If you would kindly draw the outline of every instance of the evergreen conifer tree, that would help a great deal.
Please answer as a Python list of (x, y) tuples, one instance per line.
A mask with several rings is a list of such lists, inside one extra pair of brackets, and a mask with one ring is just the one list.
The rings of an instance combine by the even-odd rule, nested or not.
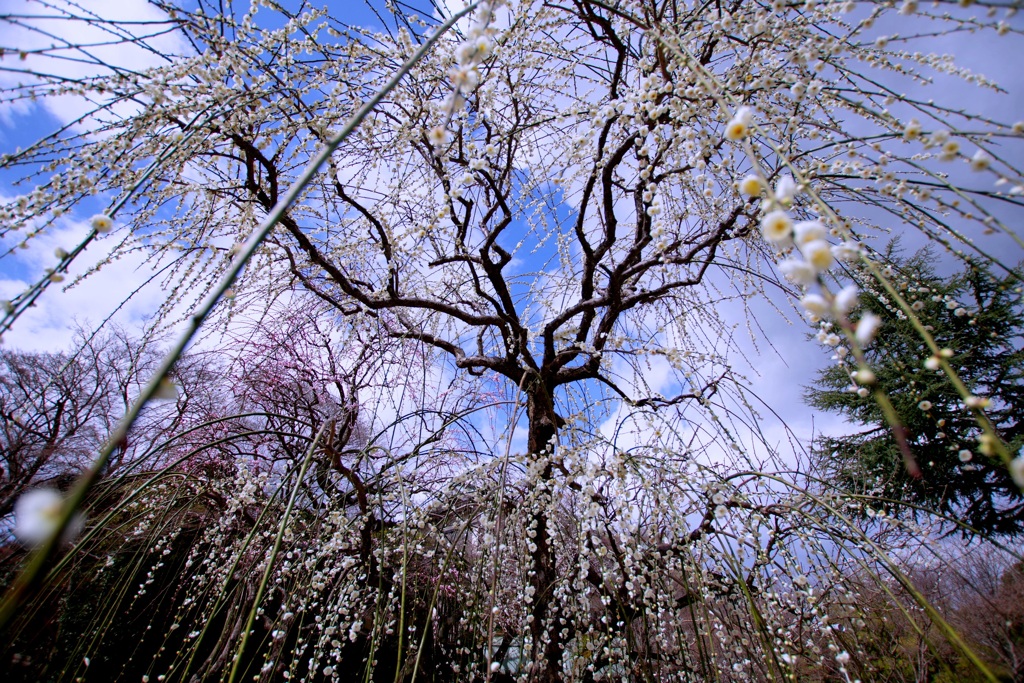
[[(883, 318), (880, 334), (865, 354), (881, 389), (889, 396), (900, 422), (896, 427), (889, 425), (875, 399), (865, 392), (857, 393), (849, 378), (852, 367), (839, 352), (836, 364), (822, 371), (806, 395), (810, 406), (843, 414), (863, 428), (844, 437), (824, 436), (815, 442), (814, 456), (824, 477), (854, 490), (892, 500), (891, 509), (913, 516), (917, 505), (937, 509), (966, 525), (965, 534), (1015, 535), (1024, 530), (1024, 497), (998, 456), (986, 454), (977, 420), (945, 373), (927, 361), (931, 354), (908, 319), (863, 272), (862, 314), (869, 311)], [(1019, 272), (1000, 277), (980, 264), (970, 262), (963, 272), (945, 279), (936, 274), (934, 253), (926, 249), (893, 265), (893, 281), (942, 349), (951, 349), (950, 363), (972, 394), (989, 401), (984, 411), (1013, 453), (1024, 445), (1024, 381), (1024, 351), (1021, 346), (1024, 325)], [(901, 429), (919, 473), (907, 467), (894, 433)]]

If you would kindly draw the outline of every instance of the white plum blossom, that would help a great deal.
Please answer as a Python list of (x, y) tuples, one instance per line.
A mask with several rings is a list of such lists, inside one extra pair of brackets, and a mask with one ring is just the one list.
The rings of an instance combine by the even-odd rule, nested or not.
[(949, 140), (942, 145), (942, 150), (938, 157), (940, 161), (951, 161), (955, 159), (959, 153), (960, 147), (959, 143), (955, 140)]
[(753, 122), (753, 110), (747, 106), (742, 106), (737, 109), (735, 114), (726, 127), (724, 136), (727, 140), (734, 141), (738, 141), (743, 139), (748, 135), (749, 127)]
[(866, 312), (861, 317), (857, 324), (854, 336), (859, 346), (863, 348), (869, 346), (873, 341), (883, 322), (880, 317), (870, 312)]
[(982, 409), (988, 407), (991, 402), (988, 398), (972, 395), (965, 399), (965, 406), (972, 409)]
[(800, 245), (800, 250), (805, 258), (819, 273), (827, 270), (834, 264), (834, 258), (829, 243), (823, 240), (814, 240)]
[(795, 284), (806, 286), (813, 284), (816, 280), (817, 276), (817, 271), (805, 261), (798, 259), (785, 259), (778, 264), (779, 269), (785, 277)]
[(113, 222), (111, 218), (104, 214), (97, 214), (90, 219), (90, 225), (96, 233), (107, 233), (113, 228)]
[(922, 129), (920, 122), (916, 119), (911, 119), (909, 123), (906, 124), (903, 134), (904, 139), (910, 141), (918, 139), (921, 135)]
[(899, 12), (902, 15), (911, 15), (915, 13), (918, 8), (918, 4), (916, 0), (905, 0), (900, 7)]
[(969, 162), (972, 170), (978, 172), (988, 169), (993, 159), (988, 153), (983, 150), (979, 149), (972, 157)]
[(835, 295), (833, 307), (836, 314), (841, 317), (844, 317), (852, 311), (858, 304), (858, 299), (859, 289), (854, 285), (849, 285), (841, 290)]
[(479, 85), (479, 71), (474, 67), (464, 67), (453, 69), (450, 75), (452, 82), (464, 96), (470, 94)]
[(833, 333), (824, 334), (824, 335), (819, 334), (818, 339), (825, 345), (831, 347), (836, 347), (840, 344), (842, 340), (840, 336), (833, 332)]
[(739, 186), (740, 192), (748, 196), (754, 197), (759, 196), (764, 188), (764, 184), (760, 177), (754, 174), (749, 174), (740, 181)]
[(833, 255), (837, 260), (848, 263), (856, 261), (860, 258), (861, 251), (860, 246), (855, 242), (849, 241), (845, 241), (837, 245), (831, 247)]
[(853, 379), (860, 384), (865, 385), (873, 385), (878, 380), (875, 374), (870, 368), (862, 368), (853, 373)]
[(466, 41), (456, 50), (456, 59), (460, 65), (468, 65), (477, 64), (481, 62), (491, 54), (492, 47), (491, 40), (487, 37), (482, 35)]
[(435, 149), (443, 146), (449, 141), (449, 134), (445, 127), (441, 126), (436, 126), (429, 131), (427, 135), (428, 140)]
[(827, 236), (827, 231), (824, 225), (818, 221), (800, 221), (793, 227), (794, 239), (797, 245), (802, 245), (815, 240), (824, 240)]
[(1024, 454), (1020, 454), (1010, 462), (1009, 469), (1011, 476), (1016, 484), (1024, 491)]
[(792, 237), (793, 221), (785, 211), (778, 210), (767, 213), (761, 220), (761, 230), (762, 234), (766, 240), (780, 247), (790, 246)]
[(830, 312), (831, 307), (826, 299), (820, 295), (816, 294), (809, 294), (800, 299), (801, 306), (806, 310), (811, 313), (818, 316), (825, 316)]
[(950, 134), (948, 130), (937, 130), (930, 135), (926, 146), (944, 145), (949, 140)]
[[(60, 522), (63, 509), (64, 497), (59, 491), (47, 488), (36, 488), (25, 493), (15, 502), (14, 509), (15, 524), (14, 533), (20, 542), (30, 546), (36, 546), (46, 542), (56, 530)], [(72, 540), (80, 533), (84, 525), (84, 517), (80, 514), (76, 513), (69, 522), (62, 537), (65, 542)]]
[(797, 186), (792, 176), (787, 174), (777, 180), (775, 191), (775, 200), (780, 203), (787, 206), (792, 203), (797, 190)]

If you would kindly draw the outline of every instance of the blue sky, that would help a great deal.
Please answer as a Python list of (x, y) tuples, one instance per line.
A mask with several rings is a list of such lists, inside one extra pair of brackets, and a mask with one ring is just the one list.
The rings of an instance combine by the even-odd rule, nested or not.
[[(106, 272), (90, 277), (90, 281), (65, 292), (52, 285), (34, 310), (28, 312), (5, 338), (8, 344), (43, 350), (57, 350), (70, 344), (75, 320), (96, 324), (110, 314), (118, 300), (113, 288), (123, 293), (126, 285), (138, 286), (152, 276), (137, 258), (107, 266)], [(0, 299), (12, 298), (41, 276), (44, 267), (55, 264), (54, 250), (58, 247), (69, 251), (89, 233), (83, 221), (109, 207), (110, 197), (97, 196), (81, 202), (74, 213), (59, 220), (25, 250), (17, 249), (18, 236), (12, 236), (0, 243), (6, 256), (0, 259)], [(32, 102), (0, 103), (0, 153), (11, 153), (31, 145), (54, 132), (85, 111), (87, 107), (67, 108), (67, 98), (51, 102)], [(12, 70), (27, 68), (79, 75), (85, 67), (29, 56), (22, 65), (16, 56), (19, 49), (33, 50), (48, 47), (51, 39), (16, 28), (6, 22), (0, 24), (0, 43), (6, 54), (0, 70), (0, 88), (14, 88), (24, 79)], [(91, 2), (87, 8), (104, 16), (151, 20), (162, 16), (142, 0)], [(335, 17), (349, 24), (381, 29), (380, 14), (375, 13), (369, 3), (334, 1)], [(122, 324), (140, 325), (160, 303), (160, 287), (151, 286), (117, 315)], [(32, 190), (37, 181), (16, 182), (32, 169), (25, 167), (0, 170), (0, 196), (12, 198)], [(88, 50), (116, 63), (132, 67), (158, 63), (154, 56), (123, 49), (104, 48)], [(36, 20), (35, 25), (43, 31), (75, 41), (82, 39), (81, 26), (56, 20)], [(102, 241), (91, 245), (72, 268), (72, 275), (80, 275), (100, 260), (111, 243)], [(164, 48), (184, 53), (189, 46), (164, 41)], [(105, 41), (107, 36), (90, 34), (88, 40)], [(77, 58), (82, 56), (69, 50), (63, 54)], [(374, 0), (372, 4), (380, 7), (384, 3)], [(50, 177), (48, 173), (40, 177), (44, 181)]]

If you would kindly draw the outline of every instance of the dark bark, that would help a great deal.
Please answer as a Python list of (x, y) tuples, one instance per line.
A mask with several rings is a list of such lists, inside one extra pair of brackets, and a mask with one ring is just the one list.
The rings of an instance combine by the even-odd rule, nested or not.
[(564, 649), (561, 633), (558, 601), (553, 598), (557, 580), (557, 558), (553, 547), (549, 516), (546, 512), (551, 494), (549, 485), (553, 477), (552, 455), (561, 419), (556, 415), (550, 388), (539, 378), (526, 388), (528, 399), (528, 447), (532, 458), (543, 462), (532, 524), (535, 531), (534, 548), (531, 553), (533, 598), (531, 610), (532, 660), (534, 664), (532, 680), (556, 682), (561, 680), (561, 661)]

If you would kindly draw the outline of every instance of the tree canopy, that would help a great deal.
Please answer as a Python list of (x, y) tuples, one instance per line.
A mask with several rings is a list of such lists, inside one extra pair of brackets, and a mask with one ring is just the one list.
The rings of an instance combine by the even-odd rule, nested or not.
[[(69, 3), (0, 16), (13, 42), (2, 47), (7, 80), (0, 103), (16, 114), (40, 103), (73, 103), (60, 126), (0, 160), (24, 191), (0, 204), (0, 229), (8, 262), (77, 219), (82, 239), (58, 247), (53, 265), (4, 301), (3, 333), (57, 287), (86, 286), (85, 257), (105, 250), (91, 272), (137, 256), (155, 269), (167, 293), (152, 329), (177, 325), (181, 333), (62, 505), (36, 511), (54, 520), (52, 534), (12, 575), (0, 612), (15, 654), (48, 617), (47, 597), (69, 584), (125, 587), (101, 609), (77, 615), (96, 641), (77, 643), (53, 670), (59, 679), (88, 674), (91, 653), (103, 651), (103, 673), (181, 680), (361, 677), (365, 680), (680, 680), (872, 675), (855, 574), (885, 575), (985, 679), (996, 674), (926, 601), (892, 556), (928, 539), (911, 523), (894, 530), (863, 518), (885, 502), (809, 473), (797, 437), (761, 414), (739, 358), (743, 344), (772, 345), (752, 307), (792, 308), (810, 321), (827, 347), (843, 343), (852, 380), (878, 407), (851, 406), (897, 430), (910, 393), (888, 382), (869, 293), (886, 291), (890, 308), (902, 311), (953, 389), (928, 400), (953, 410), (954, 394), (970, 409), (956, 416), (957, 438), (981, 440), (990, 459), (945, 475), (1000, 485), (979, 524), (1024, 480), (1012, 419), (994, 399), (1010, 376), (981, 374), (987, 347), (947, 358), (941, 329), (924, 321), (918, 293), (899, 289), (898, 263), (876, 245), (896, 224), (1012, 281), (1024, 184), (1019, 157), (1024, 125), (917, 94), (934, 77), (995, 92), (998, 86), (921, 47), (969, 33), (1016, 41), (1021, 31), (1012, 11), (978, 17), (952, 3), (761, 2), (693, 3), (654, 0), (484, 1), (465, 6), (388, 4), (370, 29), (306, 3), (151, 2), (143, 19), (111, 19)], [(106, 476), (107, 465), (150, 399), (174, 393), (173, 371), (195, 339), (231, 344), (233, 377), (221, 404), (258, 415), (211, 417), (154, 447), (170, 455), (143, 478)], [(101, 642), (139, 612), (152, 613), (143, 656), (125, 659)], [(82, 507), (95, 513), (74, 550), (60, 556), (62, 528)], [(931, 499), (951, 512), (972, 488)], [(1017, 353), (1005, 328), (990, 353)], [(916, 468), (913, 449), (900, 448), (900, 464)], [(145, 597), (157, 580), (174, 588)]]

